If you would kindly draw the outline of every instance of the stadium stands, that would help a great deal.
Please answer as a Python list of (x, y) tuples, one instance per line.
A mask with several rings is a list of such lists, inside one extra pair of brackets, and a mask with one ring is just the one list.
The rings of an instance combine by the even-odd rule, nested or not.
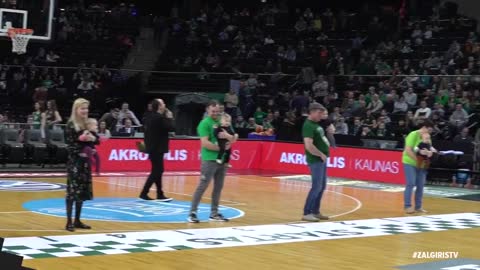
[[(455, 140), (471, 141), (478, 126), (480, 106), (480, 45), (476, 31), (477, 22), (436, 6), (430, 11), (418, 12), (418, 16), (401, 16), (396, 7), (382, 6), (378, 8), (352, 10), (303, 8), (289, 9), (282, 5), (269, 3), (250, 8), (231, 3), (203, 9), (195, 16), (173, 16), (161, 21), (157, 29), (167, 29), (167, 33), (159, 43), (166, 44), (146, 85), (147, 95), (168, 95), (189, 92), (217, 94), (223, 100), (227, 94), (225, 110), (236, 118), (235, 125), (244, 138), (259, 126), (274, 128), (278, 140), (296, 141), (300, 139), (300, 128), (307, 104), (315, 100), (325, 105), (331, 113), (329, 119), (337, 128), (337, 141), (342, 144), (383, 148), (402, 148), (404, 136), (424, 118), (431, 118), (435, 123), (434, 139), (455, 148), (462, 143), (447, 144)], [(30, 109), (34, 100), (41, 108), (47, 100), (55, 99), (59, 105), (58, 110), (63, 119), (68, 119), (68, 110), (72, 97), (85, 96), (94, 102), (95, 116), (112, 109), (101, 118), (114, 136), (128, 119), (135, 121), (133, 115), (143, 113), (138, 107), (132, 107), (129, 114), (120, 110), (121, 103), (105, 104), (108, 97), (124, 102), (141, 84), (137, 82), (127, 86), (124, 73), (116, 69), (122, 66), (142, 27), (152, 27), (140, 21), (127, 6), (117, 6), (110, 10), (98, 5), (87, 8), (69, 7), (59, 12), (55, 41), (48, 45), (31, 43), (28, 54), (20, 57), (5, 54), (0, 71), (0, 102), (5, 105), (0, 112), (0, 123), (31, 122), (33, 130), (40, 127)], [(9, 141), (6, 136), (12, 131), (5, 129), (2, 149), (24, 149), (28, 159), (32, 143), (23, 140)], [(17, 160), (19, 154), (4, 150), (4, 159)], [(46, 159), (63, 159), (51, 151), (51, 146)], [(18, 132), (28, 139), (31, 130), (24, 133), (14, 125)], [(141, 131), (141, 120), (137, 119), (136, 128)], [(50, 139), (48, 145), (57, 145)]]

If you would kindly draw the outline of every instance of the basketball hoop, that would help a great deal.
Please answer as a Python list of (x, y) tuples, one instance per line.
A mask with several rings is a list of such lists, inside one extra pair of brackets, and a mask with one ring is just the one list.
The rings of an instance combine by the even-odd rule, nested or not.
[(27, 50), (27, 46), (31, 36), (33, 34), (33, 30), (32, 29), (20, 28), (9, 28), (8, 31), (8, 36), (11, 38), (12, 42), (12, 52), (19, 54), (25, 54)]

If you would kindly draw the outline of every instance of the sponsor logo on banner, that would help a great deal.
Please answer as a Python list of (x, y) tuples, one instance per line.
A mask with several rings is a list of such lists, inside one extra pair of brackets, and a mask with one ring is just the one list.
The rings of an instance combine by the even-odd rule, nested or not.
[(54, 183), (40, 182), (31, 181), (11, 180), (0, 180), (0, 191), (34, 191), (32, 192), (40, 191), (48, 191), (65, 190), (66, 186), (65, 184)]
[[(331, 154), (327, 162), (328, 176), (362, 180), (373, 180), (392, 183), (403, 184), (404, 180), (403, 166), (401, 164), (401, 151), (378, 150), (357, 148), (337, 147), (331, 149)], [(238, 141), (233, 147), (231, 156), (232, 166), (236, 169), (261, 169), (296, 174), (310, 174), (306, 161), (303, 144), (285, 143), (266, 141)], [(147, 154), (138, 151), (136, 145), (137, 139), (110, 139), (102, 143), (98, 148), (102, 163), (102, 169), (115, 172), (130, 171), (150, 171), (150, 165)], [(201, 160), (199, 140), (180, 140), (172, 139), (170, 143), (170, 151), (164, 155), (165, 167), (166, 171), (174, 171), (199, 170)]]
[[(403, 184), (404, 180), (403, 168), (400, 163), (401, 157), (401, 152), (397, 151), (390, 151), (341, 147), (331, 148), (331, 154), (327, 162), (327, 175), (331, 177), (337, 177), (362, 180), (373, 180), (392, 183)], [(300, 174), (310, 173), (306, 163), (306, 159), (304, 153), (304, 148), (302, 144), (270, 142), (260, 142), (262, 145), (262, 168), (270, 170), (277, 170), (285, 173)]]
[(383, 161), (379, 160), (365, 159), (355, 159), (354, 162), (354, 169), (357, 170), (366, 170), (374, 172), (381, 172), (383, 173), (388, 172), (393, 174), (397, 174), (399, 171), (399, 162)]
[[(144, 153), (138, 151), (136, 144), (139, 140), (137, 139), (110, 139), (101, 143), (97, 148), (102, 164), (102, 170), (107, 171), (119, 172), (134, 171), (141, 172), (150, 170), (150, 163), (148, 160), (148, 154)], [(199, 170), (201, 161), (200, 140), (170, 140), (170, 151), (164, 155), (165, 167), (166, 170), (177, 171)], [(239, 141), (234, 146), (232, 150), (231, 157), (232, 165), (237, 169), (258, 169), (260, 162), (260, 146), (262, 145), (244, 141)]]
[[(304, 154), (283, 152), (281, 155), (279, 163), (295, 164), (300, 165), (307, 165), (306, 159), (306, 155)], [(343, 157), (329, 157), (327, 160), (327, 167), (332, 168), (345, 168), (345, 158)]]
[[(108, 161), (122, 161), (141, 160), (143, 161), (148, 160), (149, 155), (141, 152), (135, 149), (112, 149), (109, 155)], [(174, 150), (164, 154), (164, 159), (171, 161), (183, 161), (187, 160), (188, 156), (188, 150)]]

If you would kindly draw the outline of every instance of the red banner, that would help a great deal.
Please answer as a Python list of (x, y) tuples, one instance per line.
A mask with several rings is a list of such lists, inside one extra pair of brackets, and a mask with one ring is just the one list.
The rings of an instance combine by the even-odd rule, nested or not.
[[(393, 183), (404, 183), (404, 176), (403, 167), (401, 163), (401, 152), (397, 151), (375, 150), (358, 148), (339, 147), (331, 149), (331, 154), (327, 162), (327, 172), (328, 176), (362, 180), (372, 180)], [(301, 173), (308, 174), (309, 170), (306, 164), (303, 145), (301, 144), (281, 143), (273, 142), (267, 143), (263, 143), (262, 156), (262, 169), (279, 171), (287, 173), (297, 174)]]
[[(97, 150), (101, 160), (101, 167), (102, 171), (114, 172), (123, 171), (149, 171), (151, 166), (147, 154), (139, 152), (136, 146), (136, 142), (142, 141), (139, 139), (110, 139), (101, 143)], [(170, 140), (170, 152), (164, 155), (164, 160), (165, 170), (180, 171), (198, 170), (200, 167), (200, 140)], [(231, 165), (237, 169), (257, 169), (260, 162), (261, 144), (247, 141), (238, 141), (233, 147), (231, 157)]]
[[(338, 147), (332, 149), (327, 163), (329, 176), (363, 180), (372, 180), (393, 183), (404, 183), (404, 174), (401, 162), (401, 152), (397, 151), (376, 150), (356, 148)], [(238, 141), (232, 149), (231, 164), (236, 169), (261, 169), (292, 174), (308, 174), (309, 170), (306, 165), (303, 144), (257, 141)], [(150, 163), (147, 155), (138, 151), (135, 144), (140, 139), (111, 139), (101, 143), (98, 150), (101, 160), (102, 171), (116, 172), (125, 171), (150, 171)], [(200, 140), (171, 140), (169, 153), (165, 154), (165, 170), (176, 171), (200, 170)]]

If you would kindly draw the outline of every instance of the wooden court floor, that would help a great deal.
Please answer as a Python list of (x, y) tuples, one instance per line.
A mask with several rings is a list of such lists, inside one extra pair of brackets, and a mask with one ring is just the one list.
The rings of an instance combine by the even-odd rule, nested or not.
[[(411, 257), (414, 252), (458, 251), (459, 258), (480, 259), (480, 227), (472, 228), (436, 231), (355, 237), (346, 233), (342, 238), (307, 241), (297, 240), (287, 243), (252, 244), (241, 246), (190, 249), (170, 251), (140, 252), (126, 254), (82, 256), (62, 258), (42, 258), (25, 260), (24, 265), (32, 268), (50, 270), (61, 269), (233, 269), (394, 269), (398, 266), (432, 262), (436, 259)], [(64, 191), (21, 192), (11, 191), (0, 191), (0, 235), (5, 238), (35, 236), (51, 237), (64, 235), (71, 236), (90, 234), (110, 234), (122, 232), (180, 230), (186, 233), (198, 228), (214, 228), (213, 232), (231, 227), (243, 228), (249, 226), (276, 224), (290, 224), (295, 231), (309, 224), (300, 222), (304, 200), (310, 184), (303, 181), (281, 180), (272, 177), (251, 175), (228, 175), (225, 184), (221, 204), (241, 210), (245, 215), (225, 223), (202, 222), (198, 224), (180, 223), (150, 223), (83, 220), (94, 228), (89, 231), (78, 231), (72, 234), (64, 231), (65, 219), (31, 212), (22, 207), (24, 202), (47, 198), (63, 198)], [(381, 219), (411, 217), (404, 214), (402, 209), (403, 193), (336, 186), (329, 186), (323, 200), (322, 213), (334, 217), (329, 221), (317, 223), (327, 223), (334, 227), (357, 220)], [(130, 177), (94, 177), (95, 197), (136, 198), (146, 177)], [(480, 212), (480, 202), (444, 198), (426, 197), (423, 205), (429, 212), (423, 216)], [(183, 176), (164, 176), (164, 189), (168, 195), (179, 201), (189, 201), (198, 181), (198, 176)], [(62, 184), (65, 178), (36, 178), (27, 180)], [(209, 203), (211, 188), (206, 193), (202, 202)], [(417, 213), (414, 217), (423, 218)], [(336, 230), (341, 234), (346, 231)]]

